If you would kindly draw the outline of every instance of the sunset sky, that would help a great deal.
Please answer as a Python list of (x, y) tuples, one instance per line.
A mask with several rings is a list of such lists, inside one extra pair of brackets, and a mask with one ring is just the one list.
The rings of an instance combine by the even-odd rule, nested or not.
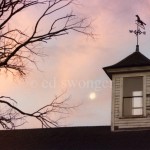
[[(67, 126), (89, 126), (110, 125), (111, 105), (111, 82), (105, 73), (102, 68), (106, 66), (114, 64), (135, 51), (136, 42), (136, 38), (134, 34), (129, 33), (129, 30), (136, 29), (135, 21), (136, 19), (135, 15), (138, 14), (146, 24), (146, 35), (141, 35), (139, 44), (140, 46), (140, 51), (150, 59), (150, 0), (77, 0), (82, 5), (78, 6), (70, 6), (74, 9), (74, 13), (80, 16), (86, 16), (93, 20), (93, 27), (94, 31), (98, 36), (94, 39), (88, 38), (83, 34), (71, 32), (70, 34), (50, 40), (48, 43), (43, 45), (44, 49), (44, 53), (48, 55), (46, 57), (38, 59), (38, 66), (41, 71), (38, 71), (36, 68), (32, 67), (32, 71), (28, 74), (24, 80), (17, 78), (14, 79), (1, 73), (0, 83), (1, 81), (0, 91), (0, 95), (5, 95), (10, 96), (18, 101), (18, 106), (24, 110), (24, 111), (31, 112), (48, 103), (57, 95), (67, 89), (66, 96), (71, 96), (70, 100), (70, 104), (75, 105), (81, 103), (83, 104), (71, 112), (67, 118), (63, 120), (63, 124)], [(37, 17), (43, 10), (35, 8), (23, 13), (12, 20), (13, 26), (19, 26), (24, 29), (32, 28), (32, 24)], [(33, 127), (37, 127), (33, 120), (31, 123), (24, 126), (24, 128)], [(43, 21), (42, 28), (43, 30), (47, 28), (49, 23)], [(66, 10), (70, 11), (70, 7)]]

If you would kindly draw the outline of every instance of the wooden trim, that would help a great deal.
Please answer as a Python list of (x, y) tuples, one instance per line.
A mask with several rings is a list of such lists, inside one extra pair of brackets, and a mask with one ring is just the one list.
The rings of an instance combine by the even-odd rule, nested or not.
[(119, 109), (119, 117), (122, 117), (123, 115), (123, 104), (122, 106), (123, 102), (123, 78), (120, 78), (120, 89), (121, 87), (120, 92), (120, 98), (119, 102), (120, 100)]
[(146, 71), (148, 71), (146, 72), (150, 71), (150, 66), (143, 66), (139, 67), (133, 67), (119, 68), (113, 68), (107, 69), (108, 74), (109, 73), (113, 73), (111, 74), (115, 73), (119, 73), (132, 72), (136, 72), (143, 71), (141, 72)]
[(121, 99), (120, 102), (121, 104), (119, 108), (120, 110), (119, 109), (120, 113), (119, 112), (120, 116), (119, 114), (120, 119), (122, 116), (122, 112), (123, 110), (122, 109), (123, 105), (122, 107), (123, 97), (123, 78), (128, 77), (136, 77), (140, 76), (143, 77), (143, 115), (146, 116), (146, 75), (150, 75), (150, 72), (146, 74), (147, 73), (143, 73), (139, 72), (141, 73), (137, 72), (139, 73), (135, 73), (129, 74), (130, 73), (120, 74), (115, 74), (114, 76), (119, 78), (119, 76), (122, 80), (121, 81), (121, 88), (122, 88), (120, 92), (121, 92), (120, 95)]
[(112, 95), (111, 108), (111, 131), (114, 131), (114, 110), (115, 104), (114, 106), (115, 96), (115, 78), (113, 75), (112, 80)]
[(137, 72), (135, 73), (130, 73), (118, 74), (114, 74), (115, 77), (123, 77), (121, 78), (126, 77), (130, 77), (143, 76), (150, 75), (150, 72), (145, 73), (147, 72)]
[(143, 110), (144, 112), (143, 113), (146, 118), (146, 83), (147, 85), (146, 80), (146, 75), (143, 75)]
[(124, 117), (124, 116), (118, 119), (128, 119), (141, 118), (145, 118), (144, 115), (132, 115), (130, 116)]
[(135, 98), (136, 97), (143, 98), (143, 96), (131, 96), (127, 97), (123, 97), (123, 99), (126, 98)]

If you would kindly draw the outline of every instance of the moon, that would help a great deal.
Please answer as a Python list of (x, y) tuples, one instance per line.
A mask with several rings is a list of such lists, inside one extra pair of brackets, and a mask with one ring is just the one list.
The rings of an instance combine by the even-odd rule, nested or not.
[(93, 100), (96, 98), (96, 93), (95, 92), (91, 92), (89, 96), (90, 99)]

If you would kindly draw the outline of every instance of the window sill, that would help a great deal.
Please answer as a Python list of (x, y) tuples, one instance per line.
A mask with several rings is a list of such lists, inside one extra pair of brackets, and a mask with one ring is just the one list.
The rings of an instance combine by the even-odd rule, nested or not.
[(118, 119), (127, 119), (140, 118), (145, 118), (147, 116), (141, 115), (137, 116), (133, 116), (125, 117), (121, 117)]

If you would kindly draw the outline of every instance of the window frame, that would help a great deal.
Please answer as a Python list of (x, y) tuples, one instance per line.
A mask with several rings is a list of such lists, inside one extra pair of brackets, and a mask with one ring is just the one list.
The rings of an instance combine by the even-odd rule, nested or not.
[[(144, 109), (143, 104), (144, 98), (143, 100), (143, 95), (141, 96), (135, 96), (127, 97), (123, 97), (122, 109), (123, 107), (122, 112), (124, 118), (131, 118), (142, 117), (144, 114)], [(142, 109), (142, 114), (140, 115), (134, 115), (132, 114), (128, 116), (126, 115), (124, 115), (124, 101), (126, 100), (123, 99), (128, 98), (131, 98), (131, 102), (132, 100), (131, 104), (133, 102), (133, 98), (139, 98), (137, 97), (142, 98), (142, 106), (140, 107), (133, 107), (133, 104), (131, 108), (131, 112), (134, 110), (138, 109)]]
[[(128, 73), (124, 74), (120, 74), (119, 76), (119, 74), (115, 76), (121, 78), (121, 84), (120, 82), (121, 86), (120, 100), (119, 109), (119, 118), (136, 118), (140, 117), (138, 118), (142, 117), (146, 117), (146, 74), (142, 73), (129, 73), (129, 74)], [(123, 79), (126, 77), (143, 77), (143, 115), (137, 115), (129, 117), (124, 117), (123, 114)]]

